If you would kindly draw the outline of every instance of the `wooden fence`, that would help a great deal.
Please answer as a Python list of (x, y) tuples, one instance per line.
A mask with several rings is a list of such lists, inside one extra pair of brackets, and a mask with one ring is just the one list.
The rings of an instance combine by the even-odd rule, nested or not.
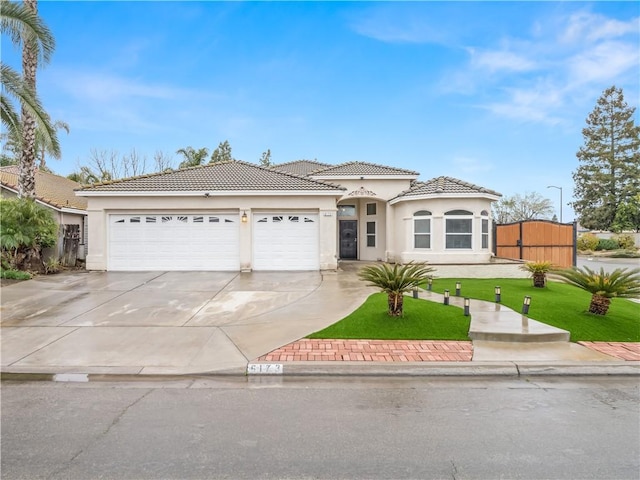
[(515, 223), (494, 225), (494, 253), (497, 257), (535, 261), (549, 261), (559, 267), (570, 267), (576, 265), (577, 257), (577, 223), (565, 224), (543, 220), (530, 220)]

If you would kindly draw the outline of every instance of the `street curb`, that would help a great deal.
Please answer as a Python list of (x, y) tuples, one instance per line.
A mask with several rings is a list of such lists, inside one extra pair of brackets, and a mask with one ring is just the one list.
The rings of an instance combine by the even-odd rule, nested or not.
[[(250, 362), (247, 371), (249, 376), (505, 376), (582, 375), (640, 375), (640, 362), (615, 362), (563, 363), (553, 364), (529, 362), (402, 362), (314, 362), (295, 361), (297, 362)], [(262, 372), (258, 371), (260, 366), (265, 366)]]

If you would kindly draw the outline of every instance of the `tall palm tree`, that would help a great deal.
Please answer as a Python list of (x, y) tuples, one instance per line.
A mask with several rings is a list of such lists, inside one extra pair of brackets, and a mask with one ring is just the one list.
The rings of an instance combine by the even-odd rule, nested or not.
[[(40, 128), (45, 139), (51, 146), (53, 151), (60, 152), (56, 132), (36, 95), (35, 84), (35, 72), (40, 58), (43, 63), (48, 62), (55, 47), (55, 41), (52, 34), (37, 13), (37, 0), (25, 0), (24, 5), (6, 0), (1, 0), (0, 17), (0, 30), (10, 37), (15, 44), (23, 46), (23, 77), (10, 67), (2, 63), (2, 95), (1, 100), (2, 122), (8, 131), (14, 130), (22, 136), (22, 143), (20, 185), (19, 189), (21, 195), (32, 197), (35, 193), (34, 168), (36, 155), (35, 144), (36, 129)], [(11, 99), (17, 100), (21, 107), (22, 118), (20, 119)]]
[(201, 148), (197, 150), (190, 146), (183, 148), (176, 151), (176, 153), (182, 155), (185, 159), (180, 163), (178, 168), (185, 168), (197, 166), (202, 165), (204, 161), (208, 154), (208, 148)]
[(388, 295), (388, 312), (389, 316), (403, 316), (403, 294), (410, 291), (426, 281), (429, 276), (436, 270), (432, 267), (428, 267), (425, 263), (417, 263), (411, 262), (407, 264), (396, 264), (392, 266), (388, 264), (383, 264), (368, 266), (361, 269), (358, 274), (361, 279), (368, 282), (368, 286), (373, 286), (379, 288)]
[(588, 312), (599, 315), (605, 315), (608, 311), (612, 298), (618, 297), (623, 298), (640, 298), (640, 269), (617, 269), (609, 273), (605, 272), (602, 267), (599, 273), (586, 267), (580, 268), (575, 267), (571, 269), (554, 271), (555, 274), (561, 277), (563, 281), (578, 287), (592, 294)]

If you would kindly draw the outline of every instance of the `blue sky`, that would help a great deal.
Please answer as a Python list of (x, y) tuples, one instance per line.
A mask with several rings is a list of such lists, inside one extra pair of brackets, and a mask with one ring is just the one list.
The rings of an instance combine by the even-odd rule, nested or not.
[[(91, 149), (118, 151), (122, 156), (133, 149), (150, 160), (157, 150), (175, 156), (175, 150), (186, 146), (215, 148), (220, 141), (229, 140), (235, 158), (256, 163), (267, 147), (276, 163), (308, 158), (332, 164), (358, 160), (418, 170), (423, 180), (445, 174), (491, 188), (507, 195), (535, 190), (559, 204), (559, 192), (546, 185), (562, 186), (566, 203), (573, 193), (572, 172), (577, 166), (576, 152), (583, 143), (581, 131), (601, 92), (613, 84), (623, 88), (628, 105), (639, 106), (640, 46), (639, 8), (637, 2), (287, 2), (64, 2), (39, 0), (40, 13), (54, 33), (58, 44), (51, 63), (39, 72), (38, 90), (53, 119), (67, 121), (71, 133), (60, 132), (64, 159), (48, 163), (55, 172), (66, 175), (86, 163)], [(18, 66), (19, 54), (3, 37), (2, 60)], [(564, 221), (574, 218), (571, 209), (565, 205)]]

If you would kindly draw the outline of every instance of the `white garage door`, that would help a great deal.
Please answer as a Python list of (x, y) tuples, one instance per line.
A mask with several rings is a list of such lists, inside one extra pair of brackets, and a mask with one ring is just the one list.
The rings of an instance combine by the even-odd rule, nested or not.
[(108, 269), (119, 271), (145, 270), (150, 271), (177, 270), (205, 270), (209, 271), (224, 270), (230, 271), (239, 270), (239, 215), (222, 214), (132, 214), (130, 215), (109, 215), (109, 258)]
[(318, 214), (280, 214), (255, 214), (253, 222), (253, 270), (319, 270), (319, 229)]

